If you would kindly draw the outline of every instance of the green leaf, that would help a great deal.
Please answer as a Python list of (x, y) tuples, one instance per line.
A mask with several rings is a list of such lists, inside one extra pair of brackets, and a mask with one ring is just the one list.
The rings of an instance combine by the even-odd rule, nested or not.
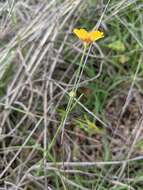
[(143, 149), (143, 139), (141, 139), (136, 145), (136, 147)]
[(123, 55), (122, 54), (119, 58), (119, 62), (122, 64), (124, 64), (128, 62), (129, 60), (129, 56)]
[(84, 116), (85, 119), (84, 120), (78, 119), (75, 120), (76, 123), (78, 127), (86, 132), (90, 135), (97, 134), (103, 134), (104, 132), (104, 130), (96, 126), (95, 122), (91, 121), (86, 117), (88, 116)]
[(2, 97), (5, 93), (7, 84), (11, 77), (12, 76), (13, 68), (14, 64), (13, 66), (12, 62), (15, 56), (15, 51), (12, 50), (7, 52), (6, 51), (5, 55), (2, 56), (0, 62), (0, 97)]
[(120, 52), (124, 52), (125, 51), (125, 47), (124, 43), (120, 40), (117, 40), (113, 42), (108, 45), (109, 48), (116, 51)]
[(15, 55), (15, 53), (12, 49), (12, 51), (8, 52), (1, 58), (0, 63), (0, 80), (2, 80), (2, 79), (6, 73), (10, 66), (11, 62), (12, 62)]

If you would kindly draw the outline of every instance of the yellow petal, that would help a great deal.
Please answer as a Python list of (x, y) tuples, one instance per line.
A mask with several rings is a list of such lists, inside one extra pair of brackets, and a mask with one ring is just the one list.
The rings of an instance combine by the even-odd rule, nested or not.
[(73, 31), (77, 36), (79, 39), (84, 40), (88, 38), (89, 34), (85, 29), (74, 29)]
[(91, 41), (95, 41), (99, 39), (104, 37), (104, 33), (99, 31), (91, 31), (90, 33), (89, 31), (89, 36)]

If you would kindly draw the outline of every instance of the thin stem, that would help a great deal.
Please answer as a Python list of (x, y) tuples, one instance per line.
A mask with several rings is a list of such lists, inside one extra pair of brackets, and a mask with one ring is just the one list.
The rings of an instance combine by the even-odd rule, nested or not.
[(56, 139), (60, 131), (62, 130), (61, 141), (62, 143), (63, 141), (64, 127), (68, 116), (71, 110), (72, 105), (74, 100), (74, 97), (76, 93), (78, 85), (77, 85), (80, 74), (82, 70), (82, 66), (83, 64), (84, 58), (87, 48), (86, 44), (85, 46), (84, 44), (84, 48), (82, 56), (78, 67), (76, 76), (73, 88), (72, 89), (72, 90), (69, 95), (70, 96), (66, 110), (66, 114), (63, 117), (61, 123), (56, 132), (48, 148), (48, 150), (49, 152), (55, 142)]
[(84, 45), (84, 49), (83, 52), (79, 65), (77, 72), (77, 73), (74, 84), (72, 91), (75, 91), (77, 86), (77, 83), (81, 72), (80, 72), (82, 68), (84, 57), (87, 49), (87, 45)]
[(93, 44), (91, 44), (88, 50), (87, 55), (85, 59), (82, 67), (80, 73), (78, 80), (75, 87), (75, 94), (77, 90), (78, 89), (81, 78), (83, 74), (84, 69), (89, 55), (92, 45)]

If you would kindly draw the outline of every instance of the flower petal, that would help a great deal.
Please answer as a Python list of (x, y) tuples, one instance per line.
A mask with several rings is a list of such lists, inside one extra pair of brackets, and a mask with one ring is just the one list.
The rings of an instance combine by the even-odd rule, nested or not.
[(95, 41), (99, 39), (104, 37), (104, 33), (99, 31), (91, 31), (90, 33), (89, 31), (89, 36), (91, 41)]
[(77, 36), (79, 39), (84, 40), (88, 38), (89, 37), (89, 33), (84, 29), (74, 29), (73, 31)]

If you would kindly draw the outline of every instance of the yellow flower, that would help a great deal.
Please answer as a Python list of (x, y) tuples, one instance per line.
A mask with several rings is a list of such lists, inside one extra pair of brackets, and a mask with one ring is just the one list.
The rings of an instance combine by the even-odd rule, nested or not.
[(73, 31), (80, 40), (87, 44), (89, 44), (99, 39), (104, 37), (104, 33), (100, 31), (96, 30), (98, 31), (91, 31), (89, 32), (84, 29), (74, 29)]

